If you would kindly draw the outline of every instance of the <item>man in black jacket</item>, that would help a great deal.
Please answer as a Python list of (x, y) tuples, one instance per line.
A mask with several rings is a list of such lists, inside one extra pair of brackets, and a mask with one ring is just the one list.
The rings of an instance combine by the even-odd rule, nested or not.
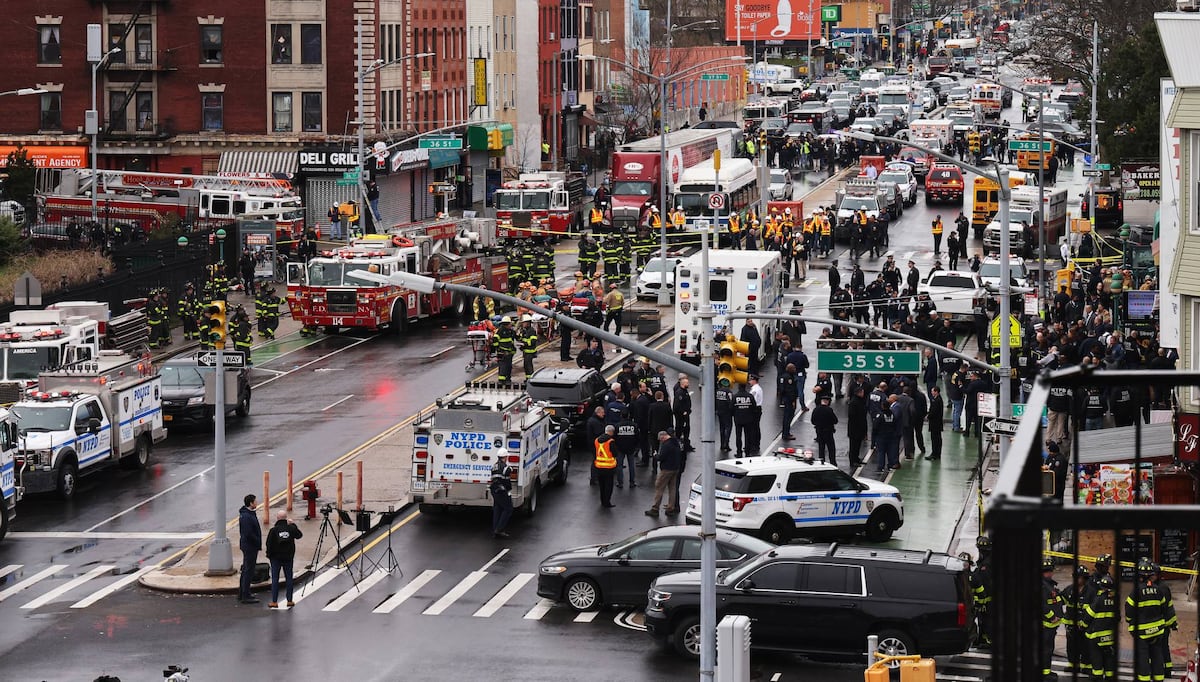
[(649, 430), (649, 408), (653, 401), (648, 388), (644, 385), (639, 385), (635, 391), (637, 395), (633, 400), (631, 412), (638, 428), (640, 457), (638, 467), (648, 467), (653, 449), (650, 442), (652, 436)]
[(246, 604), (255, 604), (261, 601), (253, 596), (251, 589), (257, 561), (257, 554), (262, 548), (262, 533), (255, 513), (256, 505), (256, 495), (249, 494), (244, 497), (244, 505), (239, 510), (239, 546), (243, 557), (239, 587), (239, 602)]
[(927, 418), (930, 437), (931, 454), (925, 456), (927, 460), (935, 461), (941, 459), (942, 443), (942, 434), (944, 427), (944, 402), (939, 388), (935, 386), (930, 389), (929, 409)]
[(861, 449), (868, 432), (866, 389), (866, 384), (856, 384), (850, 391), (851, 395), (847, 403), (848, 454), (852, 471), (861, 465)]
[(297, 541), (302, 537), (302, 533), (294, 523), (288, 518), (286, 510), (278, 510), (276, 523), (269, 532), (266, 541), (266, 555), (270, 562), (271, 593), (272, 597), (268, 608), (276, 608), (278, 604), (280, 570), (284, 573), (287, 603), (289, 608), (294, 606), (293, 595), (293, 564)]
[(817, 404), (814, 408), (810, 419), (816, 433), (816, 441), (818, 449), (818, 455), (823, 464), (827, 462), (836, 466), (836, 449), (834, 437), (838, 418), (830, 405), (831, 395), (820, 395), (817, 399)]
[[(594, 443), (597, 438), (604, 434), (606, 424), (606, 409), (602, 406), (597, 406), (594, 410), (593, 415), (589, 417), (585, 425), (587, 442)], [(597, 480), (593, 469), (590, 479), (590, 485), (596, 485)]]
[(587, 348), (579, 353), (576, 359), (577, 365), (582, 368), (591, 368), (599, 371), (603, 367), (604, 359), (604, 355), (598, 340), (592, 340), (589, 344)]
[(797, 369), (794, 364), (788, 363), (778, 378), (777, 383), (777, 404), (781, 408), (782, 440), (789, 441), (796, 439), (791, 432), (792, 421), (795, 415), (799, 388), (796, 374)]
[(758, 373), (760, 364), (759, 353), (763, 340), (752, 319), (748, 319), (741, 330), (739, 340), (749, 344), (748, 353), (748, 373)]
[(733, 418), (734, 414), (733, 403), (733, 392), (730, 388), (729, 378), (723, 378), (718, 381), (718, 386), (715, 392), (715, 407), (719, 428), (719, 435), (720, 449), (722, 453), (730, 451), (729, 441), (733, 430)]
[[(655, 435), (670, 428), (673, 432), (674, 416), (670, 405), (666, 400), (665, 395), (661, 390), (654, 393), (654, 401), (649, 405), (647, 419), (648, 432)], [(661, 440), (654, 443), (654, 452), (657, 453)], [(652, 460), (654, 464), (652, 470), (657, 471), (657, 460)]]
[(644, 514), (657, 518), (664, 493), (668, 494), (668, 499), (665, 512), (669, 517), (679, 514), (678, 478), (682, 465), (684, 456), (681, 447), (675, 437), (672, 429), (666, 429), (658, 432), (658, 451), (656, 458), (659, 472), (655, 480), (655, 496), (651, 507)]
[(685, 374), (678, 379), (673, 391), (672, 409), (674, 414), (675, 430), (685, 452), (695, 451), (690, 441), (690, 417), (692, 409), (692, 401), (689, 388), (689, 378)]
[[(736, 455), (756, 456), (760, 454), (756, 449), (752, 451), (751, 447), (756, 439), (754, 433), (758, 423), (760, 410), (746, 384), (739, 384), (739, 390), (733, 395), (733, 417), (736, 434), (735, 433)], [(746, 449), (742, 449), (745, 443)]]

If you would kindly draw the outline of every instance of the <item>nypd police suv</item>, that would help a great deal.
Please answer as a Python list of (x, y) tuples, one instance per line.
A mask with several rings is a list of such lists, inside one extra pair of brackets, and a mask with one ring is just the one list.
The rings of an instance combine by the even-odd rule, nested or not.
[[(780, 448), (772, 455), (724, 460), (716, 462), (716, 524), (720, 527), (756, 534), (775, 544), (786, 544), (796, 535), (834, 535), (864, 532), (869, 541), (886, 541), (904, 523), (902, 496), (896, 487), (868, 479), (856, 479), (833, 465), (814, 461), (812, 450), (802, 451), (791, 448)], [(701, 487), (698, 478), (692, 487), (686, 513), (688, 523), (700, 523)]]

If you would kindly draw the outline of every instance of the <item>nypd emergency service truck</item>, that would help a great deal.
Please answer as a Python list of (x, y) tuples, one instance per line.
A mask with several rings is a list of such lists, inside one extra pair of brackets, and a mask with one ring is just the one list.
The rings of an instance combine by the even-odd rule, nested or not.
[[(815, 461), (811, 450), (780, 448), (772, 455), (721, 460), (716, 463), (716, 526), (757, 535), (774, 544), (786, 544), (794, 537), (802, 535), (845, 535), (863, 532), (868, 540), (879, 542), (887, 540), (904, 524), (902, 496), (896, 487), (869, 479), (856, 479), (833, 465)], [(699, 524), (702, 489), (698, 477), (692, 486), (686, 512), (686, 522)]]
[[(709, 291), (702, 291), (701, 254), (696, 254), (680, 262), (676, 269), (675, 329), (677, 354), (694, 361), (698, 360), (701, 331), (698, 310), (706, 301), (711, 303), (715, 313), (712, 331), (714, 335), (733, 334), (736, 338), (745, 322), (739, 320), (730, 326), (726, 316), (731, 312), (780, 312), (783, 300), (783, 267), (780, 253), (773, 251), (711, 250), (709, 254)], [(759, 350), (760, 360), (768, 357), (771, 342), (774, 338), (777, 322), (759, 319), (755, 323), (763, 340)]]
[(4, 538), (16, 514), (16, 504), (21, 500), (22, 490), (16, 486), (15, 460), (17, 439), (15, 426), (11, 420), (8, 410), (0, 409), (0, 541)]
[(76, 363), (39, 375), (39, 387), (10, 408), (10, 414), (17, 427), (19, 442), (16, 470), (18, 484), (28, 493), (55, 491), (65, 500), (74, 496), (78, 478), (117, 463), (130, 468), (146, 467), (152, 446), (166, 438), (161, 403), (161, 380), (149, 361), (117, 351), (102, 351), (92, 360)]
[(462, 506), (492, 506), (489, 485), (494, 469), (504, 469), (512, 482), (512, 504), (530, 515), (536, 511), (541, 489), (551, 481), (561, 484), (566, 482), (569, 465), (565, 422), (558, 421), (542, 405), (531, 400), (521, 384), (469, 382), (464, 392), (441, 399), (427, 417), (419, 418), (414, 427), (412, 495), (421, 510)]

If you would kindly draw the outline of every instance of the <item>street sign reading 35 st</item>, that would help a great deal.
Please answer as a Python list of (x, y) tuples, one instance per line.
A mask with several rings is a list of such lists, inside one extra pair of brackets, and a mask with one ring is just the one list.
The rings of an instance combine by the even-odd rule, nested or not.
[(872, 372), (914, 374), (920, 372), (921, 364), (921, 352), (915, 351), (830, 350), (817, 349), (817, 371), (836, 372)]

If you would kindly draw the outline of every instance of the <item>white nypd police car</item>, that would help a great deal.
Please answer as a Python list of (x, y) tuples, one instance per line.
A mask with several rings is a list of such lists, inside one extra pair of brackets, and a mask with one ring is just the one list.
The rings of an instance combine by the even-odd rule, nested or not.
[[(863, 532), (870, 541), (886, 541), (904, 522), (902, 495), (896, 487), (869, 479), (856, 479), (832, 465), (814, 461), (812, 452), (782, 447), (772, 455), (724, 460), (716, 462), (716, 526), (759, 535), (774, 544), (785, 544), (798, 535), (835, 535)], [(693, 483), (685, 517), (689, 523), (699, 523), (702, 487), (699, 478)]]

